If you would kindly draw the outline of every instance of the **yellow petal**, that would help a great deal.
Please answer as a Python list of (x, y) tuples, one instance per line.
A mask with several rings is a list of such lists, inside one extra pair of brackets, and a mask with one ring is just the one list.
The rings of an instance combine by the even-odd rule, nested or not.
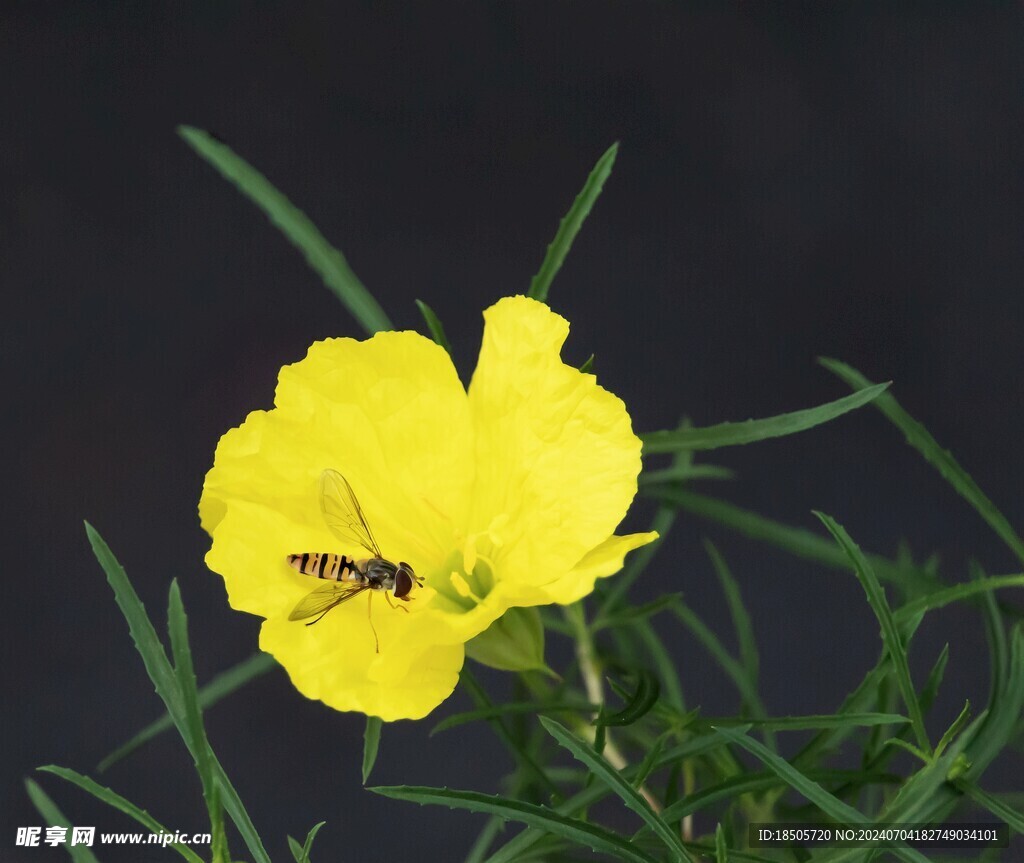
[(571, 604), (592, 592), (596, 579), (612, 575), (622, 570), (626, 553), (655, 541), (659, 537), (656, 531), (619, 536), (613, 535), (583, 557), (570, 572), (543, 588), (546, 603)]
[[(403, 615), (388, 608), (380, 595), (373, 598), (374, 622), (381, 640), (381, 655), (375, 654), (373, 637), (366, 617), (366, 604), (372, 591), (368, 591), (323, 617), (319, 623), (308, 627), (277, 618), (265, 621), (260, 632), (260, 648), (271, 654), (284, 666), (297, 689), (309, 698), (320, 700), (336, 710), (358, 711), (390, 721), (405, 718), (417, 719), (426, 715), (454, 690), (464, 658), (463, 644), (437, 644), (409, 637), (407, 631), (400, 644), (393, 645), (391, 640), (400, 632)], [(395, 674), (395, 658), (402, 658), (400, 673)]]
[(545, 585), (562, 578), (588, 553), (608, 537), (623, 518), (637, 490), (641, 446), (622, 401), (595, 383), (595, 378), (561, 362), (559, 351), (568, 334), (568, 323), (541, 303), (525, 297), (504, 298), (485, 312), (484, 342), (468, 394), (475, 426), (476, 487), (470, 531), (483, 531), (502, 516), (501, 543), (491, 551), (500, 580), (521, 585)]
[(232, 606), (267, 617), (285, 616), (311, 585), (284, 563), (288, 554), (323, 551), (365, 558), (367, 550), (344, 546), (325, 524), (319, 508), (319, 477), (327, 467), (343, 472), (353, 487), (385, 557), (406, 561), (428, 579), (449, 553), (457, 525), (464, 523), (470, 504), (473, 470), (464, 453), (471, 451), (472, 431), (466, 394), (445, 351), (416, 333), (389, 331), (364, 342), (340, 338), (314, 344), (304, 361), (282, 368), (273, 411), (252, 413), (241, 427), (222, 437), (200, 501), (200, 517), (214, 541), (206, 563), (224, 577)]

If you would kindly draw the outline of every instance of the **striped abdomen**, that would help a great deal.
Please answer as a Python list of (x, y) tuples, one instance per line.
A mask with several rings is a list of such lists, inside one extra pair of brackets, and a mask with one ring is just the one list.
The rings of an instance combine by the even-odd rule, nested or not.
[(356, 567), (354, 560), (342, 555), (327, 553), (288, 554), (287, 560), (289, 565), (300, 573), (311, 576), (338, 581), (345, 580), (362, 580), (362, 575)]

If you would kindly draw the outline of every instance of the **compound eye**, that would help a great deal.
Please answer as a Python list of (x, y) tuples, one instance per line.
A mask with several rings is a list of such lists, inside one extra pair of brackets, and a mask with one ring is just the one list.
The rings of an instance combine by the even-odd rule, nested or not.
[(414, 582), (412, 577), (403, 564), (395, 574), (394, 591), (395, 598), (403, 598), (411, 591)]

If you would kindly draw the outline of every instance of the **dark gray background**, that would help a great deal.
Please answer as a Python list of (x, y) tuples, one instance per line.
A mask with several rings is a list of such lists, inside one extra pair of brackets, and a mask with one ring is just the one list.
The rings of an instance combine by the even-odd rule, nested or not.
[[(6, 226), (0, 235), (4, 310), (6, 562), (0, 858), (60, 860), (59, 850), (14, 850), (15, 826), (38, 823), (20, 784), (36, 765), (53, 761), (86, 771), (159, 710), (80, 524), (90, 518), (118, 554), (154, 616), (163, 619), (167, 582), (178, 576), (189, 611), (199, 677), (206, 679), (254, 650), (258, 621), (227, 610), (220, 579), (204, 571), (195, 504), (219, 434), (271, 400), (277, 370), (318, 338), (360, 331), (277, 232), (173, 135), (177, 122), (214, 130), (287, 192), (340, 247), (399, 327), (422, 327), (412, 299), (425, 298), (444, 320), (465, 376), (474, 364), (484, 306), (527, 287), (560, 218), (599, 154), (615, 139), (623, 145), (614, 174), (554, 287), (550, 304), (572, 322), (568, 361), (596, 353), (599, 381), (627, 400), (638, 431), (669, 427), (685, 412), (699, 425), (811, 406), (847, 392), (813, 358), (833, 354), (894, 385), (901, 402), (951, 448), (1016, 526), (1024, 520), (1019, 442), (1024, 415), (1020, 390), (1024, 214), (1022, 20), (1018, 4), (700, 4), (641, 2), (442, 4), (273, 2), (216, 4), (8, 4), (0, 15), (0, 157)], [(318, 860), (460, 859), (481, 818), (384, 801), (359, 789), (362, 720), (304, 700), (277, 674), (241, 692), (209, 714), (210, 736), (277, 860), (285, 857), (284, 838), (326, 818)], [(962, 579), (970, 555), (994, 572), (1015, 571), (1010, 554), (878, 413), (867, 409), (804, 436), (716, 454), (741, 477), (715, 494), (820, 532), (810, 509), (832, 512), (865, 547), (891, 554), (904, 536), (919, 554), (940, 549), (947, 579)], [(830, 712), (877, 654), (877, 628), (853, 576), (814, 568), (684, 517), (638, 593), (682, 590), (710, 624), (727, 633), (727, 616), (699, 540), (713, 535), (741, 580), (762, 643), (765, 699), (771, 712)], [(508, 758), (483, 728), (426, 738), (430, 722), (387, 727), (375, 780), (494, 790)], [(204, 830), (200, 795), (183, 747), (168, 735), (103, 778), (174, 829)], [(983, 637), (975, 614), (951, 610), (924, 626), (911, 657), (920, 677), (948, 638), (953, 658), (934, 728), (988, 693)], [(733, 710), (736, 699), (696, 644), (663, 620), (691, 702), (711, 713)], [(48, 777), (43, 783), (76, 823), (133, 829), (80, 792)], [(1020, 757), (1009, 754), (987, 784), (1010, 789)], [(147, 857), (99, 848), (104, 861), (170, 859), (170, 852)], [(651, 504), (639, 502), (630, 526), (643, 526)]]

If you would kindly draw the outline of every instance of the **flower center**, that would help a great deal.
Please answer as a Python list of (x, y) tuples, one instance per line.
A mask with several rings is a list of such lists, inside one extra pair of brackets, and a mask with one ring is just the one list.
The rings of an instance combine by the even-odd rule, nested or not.
[[(468, 534), (461, 542), (461, 548), (453, 551), (443, 566), (442, 571), (448, 573), (447, 580), (443, 575), (436, 580), (435, 588), (458, 610), (465, 613), (484, 601), (495, 585), (495, 558), (503, 543), (501, 532), (509, 520), (508, 514), (501, 514), (493, 518), (485, 530)], [(457, 535), (456, 544), (462, 538)]]

